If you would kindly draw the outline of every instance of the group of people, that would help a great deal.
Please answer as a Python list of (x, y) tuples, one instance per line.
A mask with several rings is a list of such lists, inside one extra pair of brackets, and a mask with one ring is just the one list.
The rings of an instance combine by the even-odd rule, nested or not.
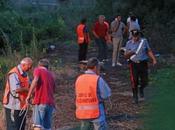
[[(3, 105), (5, 109), (6, 118), (7, 130), (25, 130), (26, 115), (28, 110), (29, 105), (32, 98), (33, 110), (33, 124), (34, 130), (51, 130), (52, 113), (53, 113), (55, 107), (54, 96), (55, 89), (56, 87), (55, 82), (55, 78), (53, 74), (49, 69), (49, 62), (47, 59), (43, 59), (39, 60), (38, 65), (33, 72), (33, 78), (32, 83), (27, 74), (27, 73), (32, 67), (33, 61), (29, 56), (21, 60), (20, 64), (10, 70), (7, 75), (7, 80), (4, 93), (3, 100)], [(92, 32), (95, 37), (95, 41), (98, 46), (98, 57), (93, 57), (88, 59), (87, 63), (87, 67), (86, 71), (77, 78), (75, 82), (75, 104), (76, 106), (75, 115), (77, 119), (81, 120), (81, 130), (89, 130), (92, 128), (95, 130), (108, 130), (105, 114), (104, 100), (108, 99), (110, 102), (111, 90), (105, 81), (100, 75), (101, 61), (107, 61), (107, 44), (106, 42), (110, 40), (110, 34), (112, 37), (113, 48), (112, 61), (112, 66), (121, 65), (119, 61), (119, 53), (120, 49), (123, 39), (123, 35), (126, 30), (126, 26), (121, 20), (121, 16), (117, 15), (114, 21), (110, 25), (105, 21), (105, 17), (101, 14), (98, 19), (93, 28)], [(147, 40), (141, 37), (140, 28), (136, 28), (136, 23), (132, 24), (131, 21), (138, 22), (137, 18), (132, 16), (127, 19), (129, 28), (135, 28), (129, 31), (129, 39), (127, 43), (126, 43), (124, 56), (128, 61), (129, 66), (130, 70), (130, 77), (133, 94), (133, 99), (134, 103), (138, 103), (139, 99), (144, 99), (144, 89), (148, 82), (148, 58), (150, 57), (154, 66), (157, 62), (156, 59), (151, 49)], [(88, 47), (90, 40), (89, 31), (86, 24), (86, 19), (83, 19), (77, 27), (78, 42), (79, 48), (79, 61), (86, 60), (86, 56)], [(140, 85), (139, 90), (138, 94), (138, 86)], [(110, 29), (111, 33), (108, 33)]]
[[(54, 75), (49, 69), (49, 62), (47, 59), (43, 59), (39, 60), (38, 65), (33, 72), (33, 80), (31, 81), (27, 73), (32, 67), (33, 61), (29, 56), (21, 60), (20, 64), (14, 67), (8, 72), (7, 77), (3, 99), (3, 106), (5, 111), (6, 126), (7, 130), (25, 130), (26, 118), (27, 113), (30, 105), (31, 104), (33, 108), (33, 113), (32, 117), (33, 121), (33, 130), (51, 130), (52, 114), (55, 108), (54, 96), (55, 88), (56, 90), (55, 79)], [(76, 101), (75, 100), (76, 108), (76, 117), (81, 120), (81, 130), (89, 130), (92, 123), (95, 130), (107, 130), (107, 124), (105, 119), (105, 115), (104, 100), (109, 98), (111, 95), (111, 90), (108, 85), (103, 78), (99, 76), (100, 72), (100, 61), (96, 58), (89, 58), (87, 65), (87, 71), (76, 79), (75, 85), (75, 89)]]
[[(49, 61), (46, 59), (42, 59), (38, 62), (38, 66), (34, 69), (33, 74), (33, 78), (32, 83), (27, 73), (32, 67), (33, 62), (31, 58), (29, 57), (25, 57), (27, 58), (22, 59), (19, 65), (16, 66), (9, 71), (7, 75), (7, 79), (5, 87), (5, 90), (3, 98), (3, 103), (5, 115), (6, 122), (6, 126), (7, 130), (25, 130), (26, 118), (29, 106), (32, 102), (33, 108), (33, 124), (34, 130), (50, 130), (51, 128), (51, 121), (52, 113), (55, 107), (54, 99), (55, 83), (53, 73), (48, 70), (49, 66)], [(33, 94), (33, 90), (34, 92), (34, 97)], [(31, 102), (31, 98), (32, 96), (32, 100)]]
[[(137, 17), (131, 13), (127, 20), (127, 25), (123, 24), (121, 15), (117, 15), (110, 25), (105, 21), (105, 15), (99, 15), (98, 20), (94, 25), (92, 31), (92, 35), (93, 33), (98, 49), (98, 54), (97, 59), (92, 60), (100, 62), (103, 61), (107, 61), (107, 51), (108, 53), (107, 43), (111, 40), (113, 45), (112, 62), (112, 67), (115, 67), (116, 65), (123, 66), (119, 61), (119, 55), (123, 40), (123, 36), (126, 31), (128, 34), (128, 40), (124, 48), (124, 56), (128, 63), (130, 72), (130, 76), (131, 86), (133, 94), (133, 103), (138, 104), (139, 100), (142, 101), (144, 100), (144, 89), (148, 83), (148, 63), (149, 57), (152, 61), (153, 66), (158, 63), (151, 49), (147, 39), (143, 37), (141, 31), (140, 27)], [(83, 130), (89, 130), (83, 127), (90, 123), (93, 124), (95, 130), (106, 130), (107, 128), (105, 118), (101, 118), (104, 113), (104, 109), (101, 105), (101, 98), (106, 99), (100, 94), (109, 94), (111, 90), (107, 87), (106, 83), (99, 83), (101, 80), (97, 80), (98, 76), (100, 79), (98, 72), (96, 76), (88, 70), (87, 70), (83, 76), (78, 78), (76, 83), (78, 91), (76, 96), (77, 98), (76, 102), (78, 110), (76, 112), (77, 118), (82, 119), (82, 124)], [(77, 32), (77, 37), (82, 39), (81, 43), (78, 39), (79, 50), (79, 57), (84, 57), (79, 59), (79, 61), (86, 60), (88, 45), (90, 41), (89, 32), (86, 24), (81, 22), (77, 27), (77, 31), (82, 33), (81, 37)], [(86, 44), (86, 52), (81, 48), (82, 44)], [(102, 84), (106, 89), (104, 92), (100, 89)], [(92, 59), (88, 59), (87, 69), (90, 69), (89, 60), (91, 61)], [(97, 93), (97, 95), (95, 94), (95, 97), (90, 94), (90, 96), (88, 96), (91, 90), (91, 93)], [(96, 91), (90, 86), (97, 87)], [(95, 71), (99, 68), (94, 66)], [(83, 25), (85, 28), (78, 28)], [(100, 123), (99, 121), (100, 119), (104, 120)], [(92, 82), (88, 82), (90, 78)], [(101, 124), (98, 128), (97, 125)], [(98, 101), (98, 107), (96, 106)], [(99, 109), (100, 110), (100, 117), (99, 114)], [(96, 121), (98, 120), (98, 124)]]
[[(107, 43), (112, 43), (113, 47), (112, 60), (112, 67), (114, 67), (117, 65), (122, 66), (122, 65), (119, 61), (119, 56), (120, 50), (122, 46), (123, 38), (124, 34), (128, 35), (128, 39), (131, 39), (132, 37), (131, 31), (134, 30), (139, 30), (140, 32), (140, 26), (138, 20), (135, 15), (131, 12), (128, 18), (127, 17), (127, 22), (126, 26), (124, 22), (122, 22), (122, 16), (120, 15), (115, 16), (114, 20), (111, 23), (111, 24), (106, 21), (104, 15), (100, 15), (99, 14), (98, 19), (94, 24), (92, 29), (92, 33), (94, 37), (96, 45), (97, 45), (98, 49), (98, 54), (97, 58), (101, 61), (107, 61), (108, 59), (108, 47)], [(87, 21), (87, 19), (85, 18), (83, 19), (82, 19), (80, 23), (77, 27), (76, 30), (77, 36), (77, 40), (79, 47), (78, 60), (81, 61), (86, 60), (87, 55), (88, 45), (90, 42), (90, 32), (86, 23)]]

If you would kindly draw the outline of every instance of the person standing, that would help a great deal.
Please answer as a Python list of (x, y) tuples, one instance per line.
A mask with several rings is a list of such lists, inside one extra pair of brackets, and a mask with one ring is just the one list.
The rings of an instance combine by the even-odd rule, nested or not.
[(34, 97), (33, 102), (34, 106), (33, 113), (33, 122), (34, 130), (51, 130), (51, 125), (52, 115), (55, 105), (54, 99), (55, 83), (53, 75), (48, 69), (49, 65), (49, 61), (46, 59), (41, 59), (38, 64), (38, 67), (34, 69), (33, 75), (34, 79), (33, 80), (26, 99), (26, 102), (28, 105), (33, 91), (35, 89)]
[(104, 100), (109, 98), (111, 95), (111, 91), (109, 87), (102, 77), (99, 76), (100, 72), (100, 63), (97, 58), (90, 58), (88, 61), (87, 66), (87, 70), (85, 73), (85, 74), (80, 75), (76, 80), (75, 86), (76, 102), (76, 118), (80, 120), (81, 120), (81, 130), (90, 130), (91, 126), (92, 128), (93, 126), (94, 130), (107, 130), (107, 125), (105, 117), (105, 115)]
[(155, 65), (157, 62), (155, 57), (149, 45), (147, 40), (145, 38), (141, 38), (140, 35), (140, 31), (138, 30), (133, 30), (131, 31), (132, 35), (132, 39), (128, 41), (126, 45), (126, 49), (125, 54), (124, 53), (125, 58), (129, 60), (130, 76), (131, 83), (132, 87), (134, 102), (137, 103), (138, 103), (138, 85), (140, 85), (139, 90), (141, 100), (144, 100), (144, 88), (147, 86), (148, 82), (148, 58), (149, 56), (152, 60), (152, 64)]
[[(3, 98), (3, 105), (5, 109), (6, 121), (6, 126), (7, 130), (25, 130), (26, 118), (25, 116), (26, 112), (26, 107), (25, 102), (29, 88), (30, 84), (29, 83), (29, 78), (26, 72), (28, 72), (32, 67), (32, 59), (28, 57), (22, 59), (19, 65), (18, 65), (10, 70), (7, 75), (7, 79), (5, 88), (5, 92)], [(20, 113), (21, 111), (25, 111), (21, 114)]]
[(109, 24), (105, 21), (105, 16), (103, 15), (99, 15), (98, 20), (95, 24), (92, 31), (95, 38), (95, 41), (98, 47), (98, 58), (100, 61), (104, 61), (107, 60), (107, 56), (108, 48), (106, 41), (106, 37), (108, 37), (109, 28)]
[(123, 39), (123, 35), (126, 30), (126, 26), (125, 25), (121, 20), (121, 18), (122, 20), (121, 15), (117, 15), (114, 21), (112, 21), (111, 26), (112, 40), (113, 46), (112, 61), (112, 67), (115, 67), (116, 64), (120, 66), (121, 66), (123, 65), (119, 62), (119, 58), (120, 50), (122, 45)]
[[(131, 17), (135, 16), (136, 17), (134, 13), (133, 12), (129, 12), (129, 17), (127, 19), (127, 24), (129, 27), (129, 23), (131, 22)], [(136, 23), (139, 24), (137, 17), (136, 19)]]
[(76, 29), (77, 37), (77, 42), (79, 46), (78, 59), (80, 61), (86, 60), (87, 53), (88, 47), (89, 42), (90, 44), (90, 40), (89, 31), (86, 24), (87, 20), (85, 18), (83, 19), (82, 19), (80, 24), (78, 25)]
[(128, 31), (129, 36), (128, 39), (131, 39), (132, 38), (132, 34), (131, 31), (134, 30), (139, 30), (140, 32), (140, 27), (137, 17), (132, 13), (130, 13), (130, 16), (127, 20), (127, 25), (128, 29), (129, 33)]

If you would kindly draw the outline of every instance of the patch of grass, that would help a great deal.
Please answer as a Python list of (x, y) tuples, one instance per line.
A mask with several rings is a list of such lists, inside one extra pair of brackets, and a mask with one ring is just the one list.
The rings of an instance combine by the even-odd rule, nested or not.
[(175, 111), (174, 113), (175, 107), (175, 101), (174, 103), (175, 95), (175, 87), (174, 89), (175, 83), (175, 69), (173, 65), (172, 67), (168, 67), (164, 69), (158, 71), (158, 73), (154, 74), (153, 83), (152, 85), (155, 87), (156, 91), (154, 98), (150, 101), (150, 105), (149, 105), (145, 120), (145, 130), (171, 130), (175, 129), (174, 120), (175, 122)]

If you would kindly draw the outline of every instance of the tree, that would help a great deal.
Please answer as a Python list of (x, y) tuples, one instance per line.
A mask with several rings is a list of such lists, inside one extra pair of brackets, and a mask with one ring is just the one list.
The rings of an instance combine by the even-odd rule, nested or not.
[(9, 0), (0, 0), (0, 10), (5, 9), (7, 6), (7, 2), (8, 4)]
[(96, 0), (96, 4), (95, 13), (97, 15), (102, 14), (108, 17), (113, 15), (113, 0)]

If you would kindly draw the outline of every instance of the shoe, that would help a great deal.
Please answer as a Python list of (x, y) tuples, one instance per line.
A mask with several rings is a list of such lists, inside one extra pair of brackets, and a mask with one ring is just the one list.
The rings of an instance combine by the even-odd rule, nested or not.
[(109, 61), (109, 59), (104, 59), (101, 61), (105, 62)]
[(115, 67), (115, 63), (112, 63), (112, 67)]
[(140, 97), (139, 100), (139, 101), (143, 102), (141, 101), (145, 101), (145, 98), (144, 97)]
[(133, 98), (132, 104), (133, 103), (134, 104), (138, 104), (138, 98)]
[(118, 67), (119, 66), (121, 66), (123, 65), (119, 62), (117, 62)]

